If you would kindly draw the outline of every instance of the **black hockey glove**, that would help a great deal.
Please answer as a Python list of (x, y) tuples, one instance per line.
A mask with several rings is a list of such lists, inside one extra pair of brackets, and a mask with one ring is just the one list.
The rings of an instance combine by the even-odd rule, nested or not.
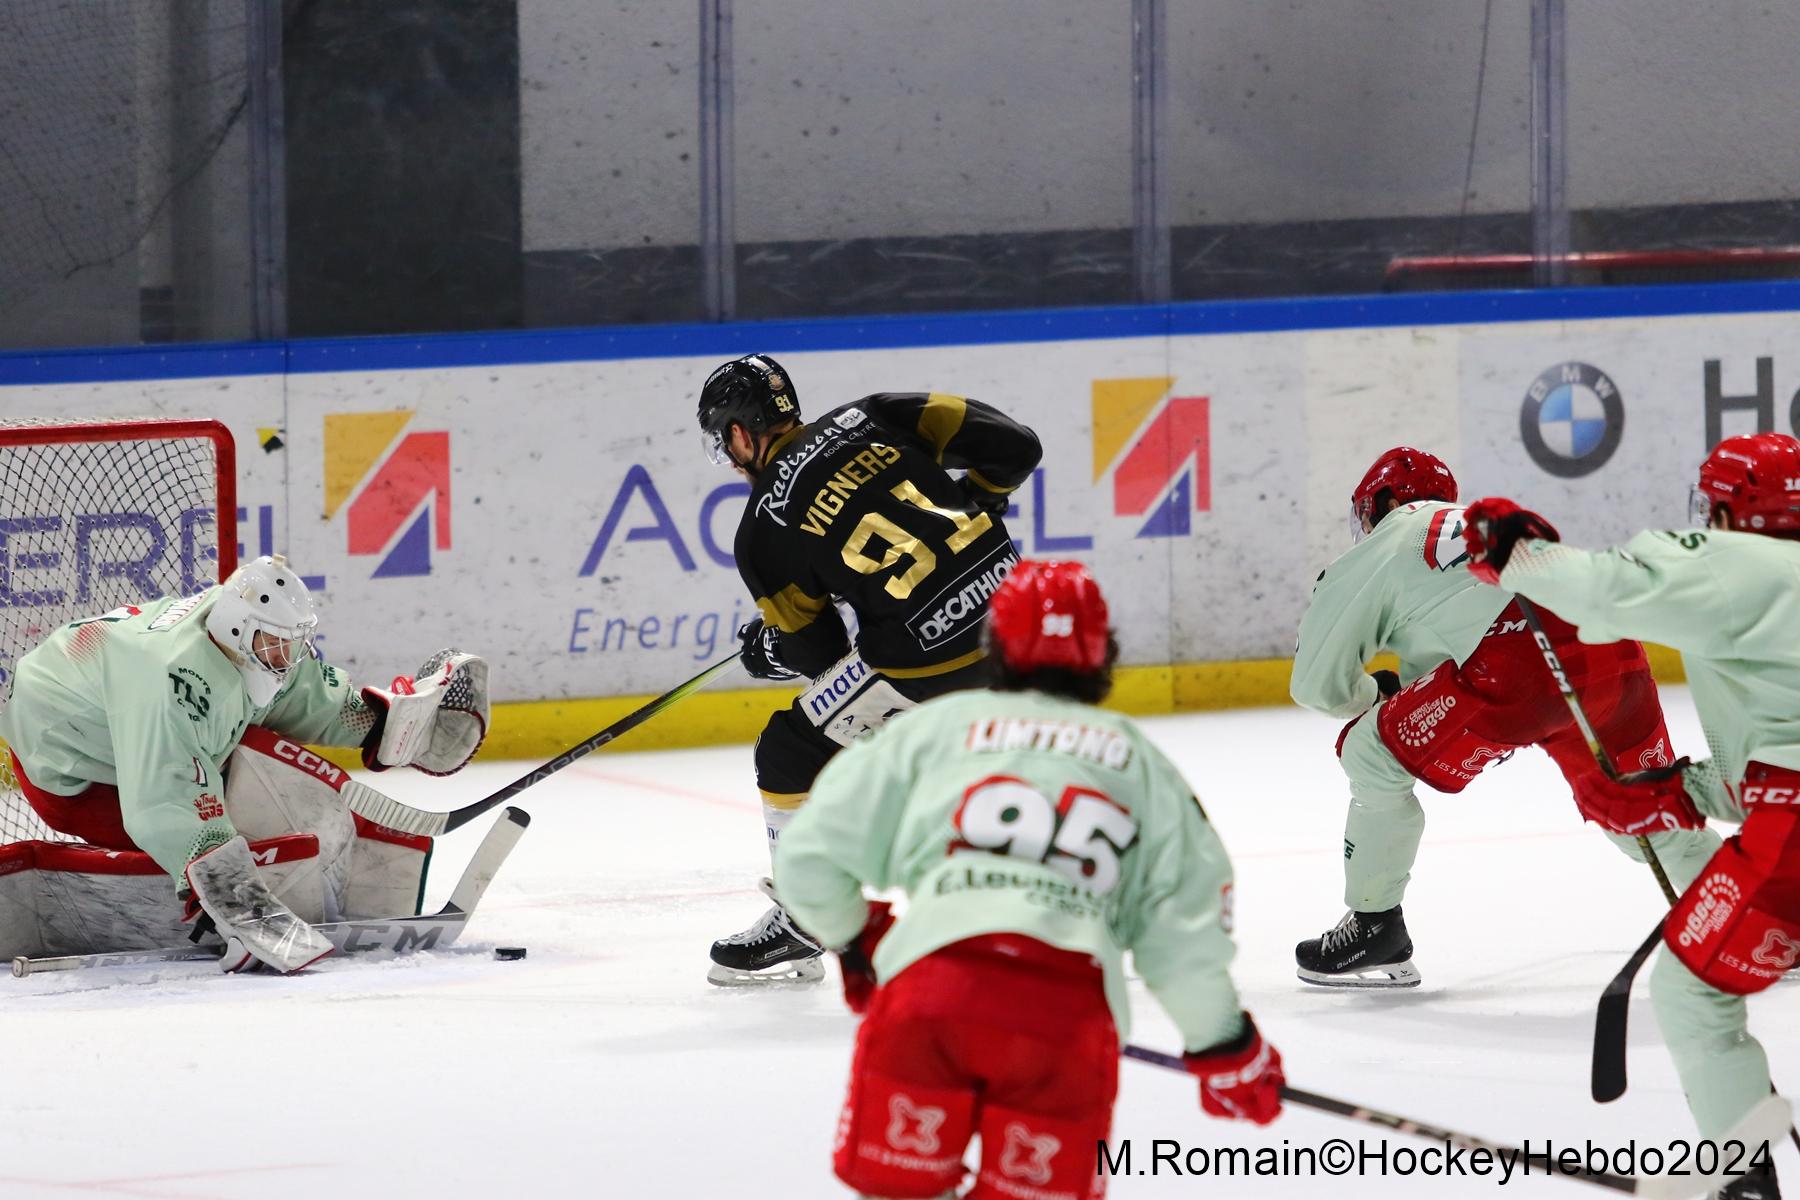
[(780, 630), (767, 626), (760, 617), (739, 628), (738, 634), (741, 642), (740, 656), (746, 670), (752, 677), (767, 680), (785, 680), (797, 678), (799, 673), (788, 668), (782, 660), (779, 651)]
[(1011, 502), (1011, 494), (1006, 492), (997, 492), (982, 486), (966, 474), (957, 481), (970, 502), (976, 509), (991, 516), (1004, 518)]
[(1370, 673), (1377, 684), (1380, 697), (1384, 699), (1394, 696), (1400, 689), (1400, 681), (1397, 672), (1391, 670), (1381, 669)]

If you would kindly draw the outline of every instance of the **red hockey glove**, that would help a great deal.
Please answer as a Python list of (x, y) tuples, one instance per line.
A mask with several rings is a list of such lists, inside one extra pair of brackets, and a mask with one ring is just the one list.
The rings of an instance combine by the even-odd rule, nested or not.
[(1247, 1120), (1263, 1126), (1273, 1121), (1281, 1110), (1281, 1089), (1286, 1083), (1280, 1053), (1264, 1041), (1247, 1011), (1243, 1014), (1244, 1029), (1237, 1038), (1202, 1051), (1184, 1054), (1184, 1061), (1189, 1071), (1200, 1077), (1200, 1105), (1209, 1115)]
[(1505, 567), (1515, 544), (1521, 538), (1536, 538), (1549, 541), (1561, 541), (1557, 530), (1541, 516), (1504, 498), (1488, 497), (1469, 505), (1465, 512), (1464, 538), (1470, 560), (1469, 569), (1480, 581), (1498, 586), (1498, 577)]
[(1696, 829), (1704, 827), (1705, 821), (1684, 790), (1681, 774), (1692, 761), (1684, 756), (1671, 765), (1630, 772), (1612, 780), (1598, 773), (1584, 779), (1574, 792), (1576, 804), (1584, 818), (1615, 834), (1638, 836), (1675, 829)]
[(875, 901), (869, 905), (869, 916), (861, 932), (838, 953), (845, 1001), (850, 1010), (859, 1015), (866, 1012), (877, 986), (872, 960), (877, 944), (895, 922), (889, 902)]

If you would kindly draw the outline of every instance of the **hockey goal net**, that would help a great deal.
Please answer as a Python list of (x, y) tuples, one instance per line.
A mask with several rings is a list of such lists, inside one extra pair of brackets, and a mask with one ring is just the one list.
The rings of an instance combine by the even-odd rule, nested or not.
[[(10, 701), (15, 663), (47, 635), (69, 621), (160, 596), (192, 594), (234, 570), (237, 552), (234, 442), (228, 429), (218, 421), (128, 418), (65, 420), (0, 418), (0, 711)], [(0, 742), (0, 844), (35, 838), (70, 840), (44, 826), (20, 792), (4, 742)]]

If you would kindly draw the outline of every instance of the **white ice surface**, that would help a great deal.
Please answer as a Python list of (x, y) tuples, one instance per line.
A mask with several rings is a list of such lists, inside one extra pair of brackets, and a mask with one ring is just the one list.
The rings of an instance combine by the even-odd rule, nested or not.
[[(597, 755), (534, 789), (520, 801), (536, 818), (457, 949), (384, 963), (332, 960), (298, 978), (224, 977), (199, 964), (0, 981), (5, 1101), (0, 1117), (0, 1196), (192, 1198), (447, 1197), (842, 1197), (827, 1162), (854, 1030), (834, 981), (806, 990), (723, 990), (704, 982), (709, 941), (747, 925), (765, 906), (753, 882), (768, 866), (747, 746), (675, 753)], [(1336, 724), (1291, 710), (1159, 718), (1145, 723), (1193, 781), (1237, 862), (1238, 984), (1296, 1085), (1501, 1141), (1657, 1142), (1693, 1134), (1640, 980), (1631, 1027), (1631, 1089), (1619, 1103), (1597, 1107), (1586, 1094), (1594, 1000), (1660, 911), (1654, 881), (1579, 820), (1547, 757), (1528, 750), (1456, 797), (1424, 793), (1429, 826), (1405, 909), (1424, 983), (1414, 992), (1363, 994), (1313, 989), (1294, 980), (1291, 946), (1340, 916), (1343, 785), (1331, 750)], [(1140, 1167), (1155, 1137), (1199, 1147), (1317, 1145), (1331, 1136), (1380, 1142), (1372, 1128), (1293, 1108), (1268, 1130), (1204, 1118), (1190, 1077), (1125, 1062), (1113, 1137), (1131, 1137)], [(1113, 1197), (1493, 1196), (1496, 1180), (1400, 1178), (1197, 1179), (1167, 1175), (1115, 1179)], [(522, 764), (481, 765), (445, 782), (392, 772), (378, 783), (409, 802), (451, 808), (510, 780)], [(1776, 1079), (1800, 1079), (1797, 985), (1752, 1000), (1752, 1026), (1769, 1049)], [(486, 820), (441, 842), (427, 901), (437, 907), (478, 839)], [(1134, 1041), (1177, 1050), (1173, 1028), (1139, 988)], [(1703, 749), (1686, 689), (1668, 689), (1665, 699), (1678, 750)], [(1564, 1180), (1514, 1179), (1501, 1195), (1602, 1194)], [(495, 962), (493, 945), (528, 946), (525, 962)], [(1791, 1149), (1777, 1159), (1800, 1182)], [(1395, 1134), (1393, 1148), (1428, 1144)]]

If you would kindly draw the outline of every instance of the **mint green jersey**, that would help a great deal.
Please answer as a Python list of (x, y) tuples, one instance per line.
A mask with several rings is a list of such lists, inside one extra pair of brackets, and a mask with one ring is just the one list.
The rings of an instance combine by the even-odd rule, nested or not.
[(1479, 584), (1465, 568), (1462, 506), (1424, 500), (1394, 508), (1363, 539), (1333, 561), (1319, 577), (1299, 632), (1290, 684), (1291, 698), (1303, 707), (1348, 720), (1376, 704), (1379, 688), (1365, 670), (1368, 661), (1383, 650), (1399, 656), (1401, 682), (1406, 684), (1446, 660), (1465, 661), (1511, 598), (1506, 592)]
[(1203, 809), (1175, 767), (1122, 715), (1042, 693), (982, 691), (953, 693), (906, 712), (831, 760), (779, 840), (775, 857), (776, 893), (798, 923), (828, 946), (841, 947), (857, 936), (868, 916), (862, 888), (904, 888), (909, 903), (874, 955), (876, 975), (885, 981), (930, 952), (971, 937), (1007, 931), (1095, 957), (1104, 971), (1106, 994), (1122, 1038), (1130, 1026), (1122, 954), (1131, 951), (1137, 970), (1179, 1027), (1189, 1049), (1204, 1049), (1240, 1032), (1240, 1002), (1227, 970), (1235, 948), (1229, 936), (1231, 864)]
[(1800, 770), (1800, 543), (1760, 534), (1718, 530), (1642, 531), (1621, 548), (1595, 553), (1537, 539), (1519, 542), (1501, 576), (1502, 585), (1551, 609), (1576, 626), (1583, 642), (1598, 643), (1628, 638), (1657, 642), (1679, 650), (1712, 757), (1684, 773), (1684, 786), (1708, 815), (1742, 820), (1738, 789), (1748, 760)]
[(93, 782), (117, 786), (124, 827), (138, 845), (178, 881), (191, 858), (235, 834), (223, 812), (222, 764), (250, 724), (258, 723), (297, 740), (330, 745), (358, 745), (373, 721), (358, 692), (338, 670), (312, 658), (295, 666), (271, 704), (255, 708), (237, 669), (208, 635), (203, 624), (216, 588), (191, 597), (161, 599), (64, 625), (18, 661), (11, 698), (0, 713), (0, 736), (11, 746), (35, 787), (59, 795), (75, 796)]

